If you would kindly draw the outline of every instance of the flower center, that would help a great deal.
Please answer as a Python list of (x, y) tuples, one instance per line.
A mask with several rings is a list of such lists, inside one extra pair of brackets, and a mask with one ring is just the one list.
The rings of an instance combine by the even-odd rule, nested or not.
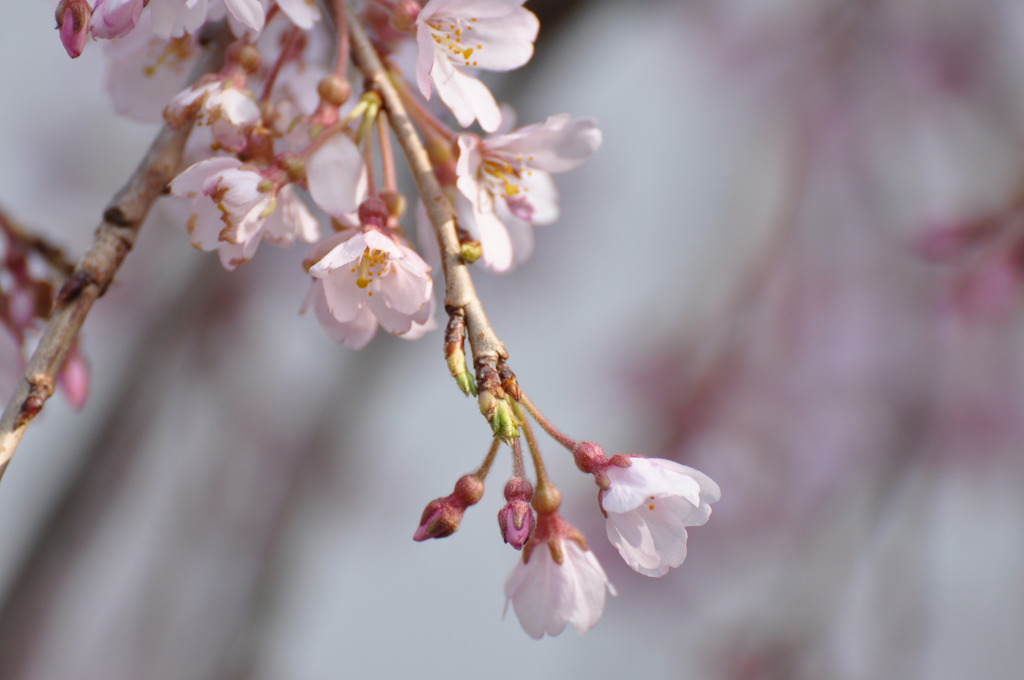
[(143, 72), (146, 77), (154, 77), (161, 66), (171, 69), (176, 73), (183, 72), (184, 64), (195, 52), (195, 45), (185, 36), (171, 40), (166, 44), (155, 39), (151, 40), (148, 57), (154, 59), (154, 63), (144, 66)]
[[(362, 289), (368, 288), (375, 278), (380, 279), (388, 272), (389, 257), (387, 252), (379, 249), (366, 248), (357, 265), (350, 270), (354, 273), (358, 272), (359, 275), (356, 280), (356, 285)], [(372, 296), (373, 290), (368, 290), (368, 296)]]
[(473, 53), (483, 49), (484, 45), (468, 46), (463, 44), (464, 33), (473, 30), (471, 22), (477, 22), (476, 18), (449, 17), (444, 19), (436, 19), (426, 22), (434, 41), (439, 46), (447, 50), (450, 54), (449, 59), (456, 62), (461, 62), (465, 66), (476, 66), (478, 62), (469, 60)]

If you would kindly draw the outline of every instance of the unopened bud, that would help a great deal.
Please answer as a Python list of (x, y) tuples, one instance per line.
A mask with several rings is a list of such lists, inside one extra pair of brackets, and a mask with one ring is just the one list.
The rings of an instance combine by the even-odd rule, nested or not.
[(228, 55), (228, 59), (236, 63), (247, 73), (254, 73), (259, 70), (262, 63), (262, 56), (258, 48), (250, 43), (236, 43), (229, 48)]
[(410, 32), (414, 26), (420, 10), (420, 5), (416, 2), (412, 0), (398, 0), (394, 5), (390, 17), (390, 24), (396, 30), (403, 33)]
[(372, 226), (381, 229), (386, 227), (388, 219), (388, 210), (386, 204), (380, 199), (375, 197), (371, 197), (362, 202), (359, 206), (358, 213), (360, 224), (366, 226)]
[(504, 398), (498, 399), (488, 391), (482, 390), (478, 393), (478, 402), (482, 413), (491, 425), (493, 433), (505, 442), (510, 444), (514, 438), (519, 437), (519, 426), (509, 402)]
[(472, 264), (476, 261), (483, 255), (482, 246), (478, 241), (468, 241), (460, 243), (459, 258), (467, 264)]
[(393, 191), (382, 191), (379, 195), (386, 205), (390, 216), (396, 219), (400, 219), (404, 214), (407, 208), (407, 202), (404, 196), (400, 193)]
[(508, 502), (499, 512), (498, 517), (499, 527), (505, 541), (517, 550), (521, 550), (533, 533), (535, 524), (535, 518), (529, 504), (533, 496), (533, 488), (529, 481), (521, 477), (514, 477), (505, 485), (504, 496)]
[(533, 512), (528, 503), (521, 500), (509, 501), (499, 512), (498, 517), (499, 528), (502, 532), (504, 541), (517, 550), (521, 550), (533, 534), (535, 522)]
[(61, 41), (66, 51), (71, 58), (76, 58), (81, 55), (86, 41), (92, 10), (86, 0), (61, 0), (56, 10), (55, 15), (57, 27)]
[(335, 107), (340, 107), (346, 103), (351, 95), (351, 87), (347, 81), (335, 74), (326, 77), (320, 80), (317, 87), (318, 94), (323, 101)]
[(578, 468), (585, 473), (595, 474), (607, 467), (609, 460), (604, 453), (603, 448), (595, 442), (586, 441), (578, 443), (573, 452), (574, 459)]
[(465, 507), (478, 503), (484, 495), (484, 484), (477, 475), (467, 474), (460, 478), (457, 482), (452, 496), (456, 498), (463, 503)]
[(468, 474), (459, 479), (452, 494), (446, 497), (436, 499), (428, 503), (422, 514), (420, 524), (414, 534), (414, 540), (421, 541), (431, 538), (442, 538), (450, 535), (458, 529), (466, 508), (479, 502), (484, 492), (484, 483), (477, 475)]
[(450, 535), (458, 529), (465, 510), (450, 502), (450, 497), (431, 501), (426, 507), (421, 517), (421, 521), (412, 538), (417, 542), (432, 538), (442, 538)]

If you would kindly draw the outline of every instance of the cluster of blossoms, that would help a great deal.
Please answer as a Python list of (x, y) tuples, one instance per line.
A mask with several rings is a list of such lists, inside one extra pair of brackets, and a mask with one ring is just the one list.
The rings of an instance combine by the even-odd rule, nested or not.
[[(299, 241), (313, 245), (303, 263), (311, 285), (301, 309), (312, 313), (330, 339), (358, 349), (370, 342), (379, 328), (409, 340), (436, 328), (433, 271), (414, 247), (401, 223), (410, 203), (398, 185), (390, 126), (400, 110), (422, 138), (430, 173), (455, 224), (456, 250), (444, 246), (443, 257), (505, 273), (533, 251), (533, 226), (555, 222), (560, 211), (552, 174), (574, 169), (601, 147), (601, 133), (594, 121), (561, 114), (514, 130), (478, 72), (512, 70), (530, 61), (540, 22), (519, 0), (371, 0), (355, 13), (338, 0), (320, 6), (311, 0), (61, 0), (56, 15), (60, 38), (71, 57), (80, 55), (90, 38), (107, 42), (109, 90), (119, 113), (143, 120), (163, 119), (172, 129), (193, 127), (186, 153), (189, 164), (168, 186), (194, 248), (215, 253), (230, 271), (254, 258), (263, 242), (289, 248)], [(429, 504), (414, 537), (418, 540), (452, 534), (466, 509), (483, 497), (483, 481), (503, 441), (511, 447), (514, 466), (499, 519), (504, 540), (524, 555), (505, 586), (509, 601), (529, 635), (557, 634), (571, 621), (582, 633), (600, 617), (610, 584), (582, 535), (559, 515), (560, 493), (547, 477), (526, 412), (572, 452), (580, 468), (596, 478), (610, 539), (630, 566), (646, 575), (661, 576), (686, 557), (686, 527), (705, 523), (719, 489), (701, 473), (674, 463), (619, 455), (607, 458), (595, 443), (575, 443), (556, 431), (520, 391), (499, 341), (481, 348), (481, 319), (463, 296), (453, 295), (447, 265), (445, 353), (451, 373), (465, 394), (474, 394), (495, 435), (484, 466), (459, 481), (452, 495)], [(371, 47), (395, 90), (391, 95), (367, 76), (363, 92), (352, 91), (349, 43), (365, 25)], [(189, 71), (212, 34), (229, 43), (220, 68), (189, 83)], [(536, 486), (525, 477), (520, 434), (525, 433), (536, 472)], [(476, 380), (470, 377), (464, 344), (469, 339)], [(403, 44), (416, 47), (416, 57), (403, 65)], [(460, 127), (447, 125), (434, 93)], [(443, 245), (442, 227), (430, 222)], [(420, 204), (430, 202), (420, 183)], [(463, 131), (477, 123), (484, 133)]]
[[(498, 525), (505, 542), (524, 554), (506, 581), (505, 594), (525, 631), (533, 638), (559, 635), (571, 622), (581, 635), (594, 625), (603, 613), (607, 594), (617, 594), (582, 533), (560, 515), (561, 493), (548, 477), (530, 425), (521, 409), (517, 408), (535, 466), (537, 483), (535, 488), (525, 476), (519, 439), (512, 441), (513, 473), (503, 492), (507, 503), (498, 513)], [(659, 577), (682, 564), (687, 554), (687, 527), (704, 525), (712, 514), (710, 505), (720, 499), (719, 487), (703, 473), (673, 461), (617, 454), (609, 458), (596, 442), (575, 442), (559, 432), (524, 398), (522, 404), (557, 441), (571, 451), (580, 470), (592, 475), (599, 488), (599, 507), (606, 519), (607, 537), (630, 567), (646, 576)], [(485, 480), (499, 446), (497, 440), (479, 470), (459, 479), (452, 494), (428, 503), (414, 536), (415, 541), (448, 536), (457, 529), (467, 508), (482, 499)]]

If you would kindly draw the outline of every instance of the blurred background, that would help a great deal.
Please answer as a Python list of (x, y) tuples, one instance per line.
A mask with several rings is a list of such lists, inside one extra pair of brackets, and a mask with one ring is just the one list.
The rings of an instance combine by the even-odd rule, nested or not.
[[(531, 2), (543, 21), (535, 59), (512, 76), (490, 80), (526, 124), (560, 112), (597, 118), (606, 136), (602, 150), (580, 169), (556, 179), (563, 197), (560, 222), (539, 230), (535, 257), (509, 276), (477, 275), (483, 301), (527, 393), (565, 432), (615, 451), (671, 457), (706, 471), (724, 490), (708, 525), (691, 531), (688, 562), (660, 580), (635, 575), (607, 543), (592, 484), (555, 445), (546, 446), (552, 478), (565, 492), (565, 516), (583, 529), (618, 591), (593, 631), (534, 642), (503, 612), (503, 581), (520, 555), (502, 544), (495, 522), (506, 460), (498, 464), (485, 497), (451, 538), (416, 545), (411, 539), (424, 505), (478, 465), (489, 444), (488, 426), (447, 377), (439, 332), (413, 343), (383, 335), (359, 353), (332, 345), (298, 309), (306, 291), (302, 251), (267, 248), (233, 274), (190, 246), (183, 228), (158, 204), (115, 284), (90, 315), (82, 341), (92, 372), (90, 401), (77, 415), (57, 396), (30, 430), (0, 486), (0, 678), (24, 680), (620, 677), (807, 680), (1020, 678), (1024, 629), (1024, 324), (1024, 4), (1014, 0), (713, 0)], [(53, 30), (53, 2), (10, 3), (0, 26), (0, 207), (78, 256), (88, 243), (105, 203), (134, 167), (156, 129), (116, 118), (103, 91), (103, 55), (94, 43), (72, 63)]]

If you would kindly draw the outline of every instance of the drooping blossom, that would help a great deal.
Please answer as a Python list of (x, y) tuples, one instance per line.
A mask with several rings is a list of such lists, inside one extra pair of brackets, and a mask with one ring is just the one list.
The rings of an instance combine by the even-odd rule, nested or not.
[(198, 84), (181, 92), (170, 101), (164, 111), (164, 117), (170, 127), (178, 129), (194, 118), (197, 125), (209, 125), (217, 144), (225, 150), (240, 151), (245, 147), (247, 134), (260, 120), (260, 109), (247, 91), (234, 86), (230, 79), (218, 78), (204, 84)]
[(267, 240), (281, 246), (291, 246), (298, 237), (310, 243), (319, 236), (319, 228), (316, 219), (293, 193), (290, 185), (280, 185), (269, 179), (257, 169), (245, 166), (235, 157), (216, 157), (203, 160), (189, 167), (170, 183), (171, 195), (191, 199), (188, 229), (193, 246), (205, 251), (217, 251), (223, 266), (230, 270), (253, 257), (261, 241)]
[(710, 504), (720, 500), (720, 489), (710, 478), (697, 470), (670, 460), (632, 456), (629, 467), (610, 466), (606, 472), (612, 485), (600, 493), (601, 507), (607, 515), (606, 530), (609, 539), (629, 566), (639, 573), (653, 577), (663, 576), (672, 568), (681, 566), (687, 554), (687, 527), (705, 525), (711, 514)]
[(138, 23), (144, 7), (144, 0), (96, 0), (90, 24), (90, 32), (93, 37), (99, 39), (112, 39), (120, 37), (131, 31)]
[(514, 568), (505, 584), (506, 610), (510, 603), (524, 631), (534, 639), (559, 635), (568, 623), (572, 623), (581, 635), (591, 628), (603, 614), (607, 593), (616, 594), (603, 569), (579, 532), (564, 521), (558, 513), (539, 513), (536, 533), (524, 550), (523, 557)]
[(484, 264), (496, 271), (506, 271), (530, 254), (533, 242), (531, 226), (553, 223), (559, 215), (556, 191), (550, 173), (560, 173), (576, 168), (600, 147), (603, 136), (593, 119), (574, 119), (565, 113), (547, 118), (546, 122), (523, 127), (512, 132), (482, 139), (476, 135), (464, 134), (458, 137), (459, 155), (456, 168), (459, 193), (455, 201), (461, 224), (482, 246)]
[(321, 324), (330, 337), (356, 349), (366, 345), (374, 335), (378, 325), (392, 334), (415, 337), (433, 326), (432, 283), (429, 265), (397, 235), (372, 225), (352, 235), (340, 233), (326, 239), (315, 248), (308, 261), (312, 263), (308, 269), (315, 280), (303, 308), (313, 308)]
[(721, 498), (720, 488), (708, 476), (690, 467), (666, 459), (650, 459), (639, 455), (606, 457), (601, 446), (593, 442), (581, 442), (573, 452), (577, 465), (581, 470), (593, 474), (600, 488), (599, 503), (606, 517), (606, 530), (609, 539), (629, 566), (639, 573), (653, 577), (663, 576), (672, 568), (682, 565), (687, 553), (687, 527), (704, 525), (712, 514), (710, 505)]
[(501, 123), (501, 113), (493, 96), (485, 85), (465, 70), (477, 68), (495, 71), (506, 71), (520, 67), (531, 59), (539, 25), (536, 15), (522, 7), (524, 0), (429, 0), (416, 16), (415, 29), (418, 47), (417, 82), (424, 97), (429, 99), (434, 88), (462, 126), (467, 128), (476, 119), (487, 132), (496, 131)]

